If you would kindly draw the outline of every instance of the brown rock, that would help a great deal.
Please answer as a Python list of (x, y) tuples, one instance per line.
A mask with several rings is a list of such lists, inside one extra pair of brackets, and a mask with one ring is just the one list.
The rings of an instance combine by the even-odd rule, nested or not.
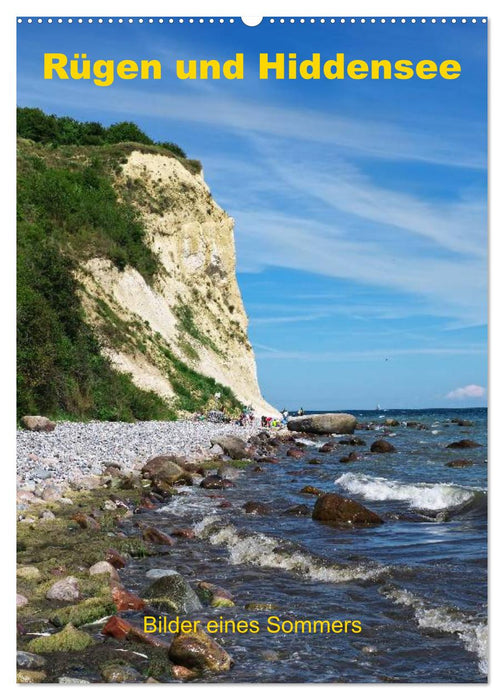
[(446, 466), (449, 467), (457, 468), (468, 467), (473, 465), (473, 462), (471, 460), (463, 459), (456, 459), (458, 460), (453, 460), (447, 463)]
[(199, 675), (198, 671), (189, 669), (186, 667), (178, 665), (173, 665), (171, 669), (171, 673), (173, 678), (177, 680), (185, 681), (192, 680)]
[(334, 443), (326, 443), (320, 447), (318, 451), (321, 453), (329, 453), (333, 451), (335, 446)]
[(348, 523), (357, 525), (380, 524), (384, 522), (380, 517), (357, 502), (335, 493), (328, 493), (319, 497), (316, 502), (312, 515), (313, 520), (333, 522)]
[(56, 424), (46, 417), (42, 416), (32, 416), (28, 415), (21, 418), (21, 423), (24, 428), (31, 431), (38, 431), (51, 432), (55, 430)]
[(288, 508), (282, 512), (282, 515), (301, 517), (304, 516), (309, 516), (311, 511), (308, 505), (304, 504), (298, 504)]
[(370, 448), (370, 451), (376, 453), (387, 453), (396, 452), (396, 448), (392, 444), (385, 440), (381, 439), (373, 442)]
[(229, 655), (218, 643), (202, 630), (198, 628), (196, 631), (189, 633), (180, 633), (175, 635), (169, 650), (169, 657), (175, 664), (184, 666), (190, 669), (207, 670), (215, 672), (223, 672), (229, 670), (233, 662)]
[(125, 640), (134, 641), (147, 644), (151, 646), (162, 648), (168, 648), (168, 644), (160, 640), (149, 633), (145, 633), (140, 629), (132, 625), (121, 617), (115, 615), (110, 617), (106, 624), (102, 629), (102, 634), (106, 636), (110, 636), (121, 641)]
[(126, 639), (128, 633), (132, 626), (129, 622), (117, 616), (113, 615), (109, 619), (102, 629), (102, 634), (106, 636), (110, 636), (116, 639), (121, 640)]
[(195, 533), (193, 529), (187, 528), (183, 528), (175, 530), (171, 534), (172, 536), (177, 537), (188, 539), (191, 539), (195, 538)]
[(466, 439), (465, 439), (451, 443), (446, 446), (449, 449), (469, 449), (479, 447), (482, 445), (472, 440)]
[(171, 537), (165, 533), (158, 529), (154, 527), (146, 527), (142, 532), (142, 537), (144, 541), (150, 542), (156, 544), (170, 545), (171, 546), (175, 544), (175, 540)]
[(118, 612), (129, 610), (143, 610), (146, 606), (146, 602), (142, 599), (119, 585), (115, 585), (112, 589), (112, 597)]
[(358, 456), (356, 452), (351, 452), (348, 456), (344, 456), (338, 461), (341, 463), (346, 463), (356, 461), (358, 460)]
[(350, 438), (345, 438), (341, 440), (339, 440), (339, 444), (343, 445), (358, 446), (365, 446), (366, 442), (362, 439), (358, 437), (352, 437)]
[(76, 513), (71, 519), (79, 524), (82, 529), (90, 529), (99, 530), (101, 525), (91, 516), (83, 513)]
[(106, 560), (113, 565), (116, 569), (120, 569), (125, 567), (127, 562), (126, 558), (122, 555), (116, 550), (112, 548), (108, 548), (106, 555)]
[(295, 448), (291, 448), (287, 450), (286, 455), (289, 457), (297, 459), (305, 457), (304, 456), (304, 451)]
[(270, 513), (270, 509), (264, 504), (259, 502), (250, 501), (245, 503), (242, 507), (246, 513), (253, 514), (266, 515)]
[(169, 491), (176, 483), (192, 484), (192, 477), (181, 466), (176, 463), (168, 456), (161, 455), (148, 461), (142, 469), (142, 476), (151, 480), (154, 487), (162, 491)]
[(301, 490), (300, 493), (304, 494), (308, 494), (318, 496), (322, 495), (324, 492), (320, 489), (316, 487), (310, 485), (306, 485), (308, 486), (304, 486)]

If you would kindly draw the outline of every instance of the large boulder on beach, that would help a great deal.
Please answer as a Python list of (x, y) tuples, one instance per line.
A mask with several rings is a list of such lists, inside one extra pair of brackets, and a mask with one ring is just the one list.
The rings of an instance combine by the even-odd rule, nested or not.
[(206, 670), (214, 672), (221, 672), (228, 671), (233, 663), (232, 659), (226, 651), (213, 639), (208, 634), (198, 627), (195, 631), (188, 633), (180, 633), (175, 635), (168, 652), (169, 658), (175, 663), (191, 669)]
[(326, 493), (318, 498), (312, 513), (312, 518), (315, 520), (336, 523), (359, 525), (381, 524), (384, 521), (376, 514), (352, 499), (346, 498), (336, 493)]
[(356, 428), (357, 420), (353, 415), (344, 413), (328, 413), (324, 414), (318, 414), (299, 416), (288, 419), (287, 428), (291, 431), (318, 434), (352, 434)]
[(165, 455), (160, 455), (148, 461), (142, 469), (142, 476), (149, 479), (155, 487), (168, 492), (173, 485), (180, 482), (185, 483), (192, 484), (192, 477), (186, 472), (184, 468), (172, 461), (170, 457)]
[(28, 430), (33, 431), (37, 431), (50, 432), (54, 430), (57, 424), (46, 417), (35, 415), (28, 415), (22, 417), (20, 422), (23, 427)]
[(168, 612), (188, 614), (199, 610), (203, 607), (197, 595), (181, 574), (174, 571), (173, 572), (163, 575), (153, 581), (145, 592), (144, 597), (150, 605), (163, 611)]
[(242, 459), (250, 457), (249, 449), (245, 441), (235, 436), (229, 435), (223, 435), (221, 436), (217, 436), (211, 439), (211, 444), (220, 446), (226, 455), (233, 459)]

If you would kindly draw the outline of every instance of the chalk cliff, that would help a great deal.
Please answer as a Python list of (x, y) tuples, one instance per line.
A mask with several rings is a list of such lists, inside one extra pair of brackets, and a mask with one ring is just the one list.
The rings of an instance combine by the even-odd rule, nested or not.
[(254, 353), (247, 336), (248, 323), (235, 273), (236, 260), (232, 219), (214, 201), (201, 173), (195, 172), (176, 157), (133, 149), (116, 170), (114, 186), (120, 199), (127, 201), (140, 212), (147, 236), (146, 243), (159, 259), (158, 271), (150, 285), (131, 265), (120, 269), (105, 257), (91, 257), (79, 266), (78, 275), (86, 318), (100, 339), (103, 351), (117, 370), (131, 374), (133, 382), (141, 389), (152, 390), (165, 399), (176, 399), (181, 390), (180, 373), (187, 367), (230, 388), (242, 403), (253, 406), (260, 414), (277, 415), (277, 411), (263, 399), (258, 384)]

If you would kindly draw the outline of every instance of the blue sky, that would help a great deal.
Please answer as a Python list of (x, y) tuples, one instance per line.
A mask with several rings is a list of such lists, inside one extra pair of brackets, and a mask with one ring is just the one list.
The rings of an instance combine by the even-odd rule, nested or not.
[[(486, 189), (486, 24), (434, 24), (268, 23), (250, 29), (237, 20), (232, 24), (126, 24), (18, 25), (18, 105), (40, 107), (48, 112), (107, 123), (134, 120), (154, 139), (174, 141), (203, 162), (206, 179), (217, 202), (235, 219), (238, 277), (250, 321), (249, 334), (255, 350), (262, 393), (275, 405), (311, 409), (373, 408), (378, 403), (388, 408), (486, 405), (486, 296), (487, 292)], [(324, 60), (344, 52), (347, 59), (459, 60), (463, 72), (458, 80), (258, 80), (258, 53), (295, 52), (301, 60), (318, 51)], [(43, 52), (86, 53), (90, 59), (159, 59), (163, 65), (162, 81), (118, 80), (106, 89), (84, 81), (43, 81)], [(245, 53), (245, 80), (179, 81), (173, 72), (176, 58), (233, 58), (236, 52)]]

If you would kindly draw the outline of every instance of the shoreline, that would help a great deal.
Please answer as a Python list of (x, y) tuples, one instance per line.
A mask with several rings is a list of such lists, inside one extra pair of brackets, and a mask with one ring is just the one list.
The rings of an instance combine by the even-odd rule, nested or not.
[[(225, 682), (257, 680), (239, 634), (214, 632), (212, 620), (257, 620), (263, 632), (267, 615), (284, 619), (317, 620), (321, 613), (306, 592), (318, 589), (321, 609), (333, 612), (331, 619), (368, 620), (368, 603), (348, 603), (346, 589), (365, 582), (367, 594), (381, 606), (405, 607), (404, 632), (410, 634), (411, 623), (422, 629), (425, 613), (443, 634), (461, 640), (463, 654), (477, 655), (479, 674), (470, 680), (480, 681), (485, 674), (486, 622), (470, 615), (450, 617), (424, 590), (411, 594), (409, 577), (405, 582), (391, 562), (381, 560), (380, 528), (395, 529), (406, 521), (416, 547), (415, 523), (434, 523), (437, 528), (467, 510), (469, 518), (483, 515), (486, 499), (475, 497), (473, 488), (446, 484), (454, 479), (452, 465), (442, 464), (435, 504), (427, 484), (393, 479), (387, 472), (428, 439), (441, 462), (460, 456), (461, 441), (472, 451), (484, 447), (468, 440), (454, 441), (470, 433), (472, 423), (457, 419), (424, 423), (387, 418), (379, 423), (357, 424), (357, 434), (309, 435), (288, 430), (190, 421), (167, 423), (59, 423), (53, 432), (18, 431), (22, 443), (18, 497), (18, 682), (79, 683), (205, 681), (208, 673)], [(244, 645), (260, 654), (255, 660), (277, 679), (271, 660), (287, 664), (290, 682), (306, 682), (305, 675), (287, 660), (283, 635), (264, 635), (256, 644), (253, 633)], [(331, 505), (338, 487), (360, 511), (346, 512), (368, 518), (363, 527), (314, 522), (325, 519), (317, 504)], [(204, 626), (201, 638), (193, 632), (159, 636), (144, 629), (145, 616), (162, 617), (199, 620)], [(367, 625), (353, 642), (341, 642), (364, 658), (381, 644)], [(80, 469), (78, 459), (69, 467), (69, 455), (91, 448), (87, 463)], [(471, 470), (472, 462), (462, 459), (456, 481)], [(332, 557), (331, 542), (335, 532), (340, 540), (337, 558)], [(205, 650), (196, 661), (187, 651), (196, 644)], [(313, 634), (309, 654), (325, 648)], [(389, 438), (398, 449), (375, 451), (372, 446), (387, 447)], [(380, 517), (360, 504), (362, 497)], [(44, 478), (35, 474), (41, 467), (50, 475)], [(391, 587), (382, 592), (380, 585), (390, 580)], [(396, 500), (391, 512), (386, 502)], [(461, 493), (465, 506), (459, 510)]]
[(55, 431), (49, 432), (18, 429), (16, 437), (17, 447), (16, 483), (18, 491), (36, 491), (48, 486), (62, 486), (80, 482), (84, 486), (103, 474), (109, 464), (114, 464), (128, 471), (138, 471), (149, 459), (162, 454), (169, 454), (196, 464), (222, 455), (223, 451), (212, 447), (211, 440), (223, 435), (237, 437), (246, 441), (262, 430), (259, 419), (246, 426), (227, 423), (214, 423), (207, 421), (178, 420), (174, 421), (141, 421), (134, 423), (95, 421), (83, 422), (63, 421), (56, 423)]
[[(272, 435), (253, 422), (248, 426), (183, 422), (174, 423), (106, 424), (110, 431), (100, 424), (58, 424), (53, 432), (18, 431), (27, 448), (36, 449), (45, 443), (54, 455), (42, 458), (48, 474), (52, 465), (55, 476), (37, 477), (38, 462), (30, 452), (35, 471), (22, 464), (17, 494), (17, 668), (17, 683), (163, 682), (186, 681), (229, 670), (234, 662), (224, 647), (204, 631), (174, 634), (168, 642), (144, 632), (137, 616), (168, 611), (189, 614), (236, 605), (227, 591), (203, 579), (194, 590), (178, 570), (183, 567), (185, 546), (197, 536), (191, 525), (159, 529), (152, 517), (175, 496), (185, 496), (185, 485), (200, 486), (209, 499), (224, 498), (223, 490), (235, 485), (232, 480), (251, 467), (262, 471), (258, 461), (275, 461)], [(106, 460), (98, 464), (108, 440), (125, 430), (145, 436), (155, 426), (165, 450), (154, 450), (152, 442), (139, 454), (126, 466)], [(63, 474), (61, 470), (69, 453), (62, 449), (62, 434), (79, 436), (81, 446), (98, 426), (103, 440), (94, 446), (95, 470), (87, 464), (87, 472)], [(129, 569), (140, 561), (163, 554), (171, 552), (170, 569), (150, 569), (144, 584), (153, 581), (143, 592), (128, 584)], [(100, 679), (73, 673), (72, 659), (77, 655), (87, 669), (99, 669)], [(131, 457), (132, 445), (115, 442), (114, 456)], [(196, 643), (201, 648), (196, 657), (192, 651)], [(69, 450), (75, 449), (75, 441), (66, 445)], [(165, 455), (177, 446), (179, 452)], [(183, 551), (173, 559), (180, 546)]]

